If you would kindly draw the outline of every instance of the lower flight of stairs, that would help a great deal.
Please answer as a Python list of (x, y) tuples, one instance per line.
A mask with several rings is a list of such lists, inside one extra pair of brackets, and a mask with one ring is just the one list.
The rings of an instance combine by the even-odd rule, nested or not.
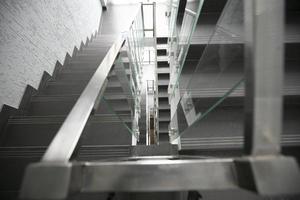
[[(98, 35), (78, 50), (74, 52), (72, 56), (68, 56), (63, 66), (58, 64), (52, 77), (45, 74), (39, 88), (36, 92), (32, 87), (28, 87), (27, 92), (24, 96), (23, 103), (18, 111), (10, 112), (15, 114), (9, 116), (9, 110), (6, 105), (1, 114), (1, 122), (0, 171), (0, 199), (16, 199), (23, 175), (24, 169), (29, 163), (39, 161), (48, 146), (77, 100), (116, 38), (112, 35)], [(104, 94), (105, 101), (101, 101), (98, 108), (91, 116), (84, 130), (77, 149), (73, 155), (73, 159), (80, 160), (96, 160), (115, 157), (126, 157), (130, 155), (130, 147), (132, 136), (125, 125), (131, 128), (131, 111), (128, 101), (128, 94), (124, 92), (121, 84), (116, 73), (113, 68), (108, 77), (108, 82)]]

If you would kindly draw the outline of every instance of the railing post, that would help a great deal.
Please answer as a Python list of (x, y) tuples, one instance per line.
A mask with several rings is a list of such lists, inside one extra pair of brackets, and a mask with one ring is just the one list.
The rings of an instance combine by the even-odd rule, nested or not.
[(284, 54), (284, 0), (244, 0), (244, 6), (245, 46), (246, 97), (245, 102), (245, 145), (244, 149), (247, 156), (236, 159), (236, 169), (238, 182), (240, 187), (254, 191), (262, 195), (289, 195), (299, 193), (300, 177), (299, 166), (294, 158), (280, 155), (281, 144), (280, 146), (282, 127), (282, 102)]
[(282, 96), (283, 82), (284, 48), (283, 44), (284, 32), (284, 0), (244, 0), (244, 9), (245, 19), (244, 23), (245, 29), (245, 63), (246, 87), (245, 110), (245, 153), (249, 155), (280, 154), (280, 143), (282, 128)]

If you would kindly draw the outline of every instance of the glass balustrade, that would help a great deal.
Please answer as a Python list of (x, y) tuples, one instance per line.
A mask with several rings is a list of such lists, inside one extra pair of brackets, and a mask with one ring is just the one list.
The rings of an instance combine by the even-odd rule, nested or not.
[[(185, 15), (186, 24), (184, 33), (179, 34), (183, 38), (179, 39), (178, 64), (177, 74), (173, 73), (172, 86), (170, 91), (171, 115), (171, 121), (169, 127), (169, 133), (172, 141), (185, 134), (192, 134), (194, 138), (199, 137), (213, 136), (206, 128), (208, 121), (202, 122), (211, 116), (213, 120), (221, 120), (217, 118), (223, 117), (226, 118), (223, 111), (232, 106), (243, 107), (244, 85), (244, 58), (243, 17), (243, 1), (235, 0), (229, 0), (226, 5), (217, 23), (216, 27), (208, 41), (203, 40), (197, 43), (189, 44), (191, 38), (191, 34), (185, 30), (193, 31), (191, 27), (194, 21), (189, 14)], [(221, 125), (215, 127), (215, 134), (222, 133), (221, 135), (214, 135), (223, 137), (226, 131), (222, 131), (222, 127), (229, 126), (234, 129), (235, 124), (218, 123)], [(212, 114), (216, 109), (220, 109), (220, 113), (217, 115)], [(182, 51), (186, 54), (189, 59), (185, 60), (186, 55), (182, 55)], [(201, 24), (198, 24), (199, 28), (201, 28)], [(185, 49), (190, 46), (189, 50)]]
[(200, 0), (200, 1), (188, 3), (187, 4), (183, 17), (182, 24), (178, 19), (178, 15), (179, 1), (175, 1), (172, 6), (172, 10), (170, 22), (172, 30), (171, 31), (169, 46), (170, 77), (170, 81), (168, 91), (170, 95), (171, 99), (176, 95), (176, 89), (179, 85), (179, 79), (188, 51), (193, 33), (197, 24), (197, 21), (201, 11), (204, 0)]
[(169, 8), (170, 12), (169, 29), (169, 39), (168, 43), (169, 49), (169, 56), (171, 56), (171, 52), (174, 52), (175, 44), (176, 46), (176, 41), (178, 36), (177, 31), (178, 30), (176, 25), (177, 19), (178, 10), (179, 6), (179, 0), (170, 0)]
[[(144, 36), (141, 9), (132, 24), (128, 32), (122, 34), (126, 39), (125, 43), (121, 49), (107, 77), (100, 94), (92, 113), (85, 127), (79, 146), (80, 148), (78, 159), (85, 160), (101, 159), (103, 156), (112, 157), (115, 155), (121, 156), (119, 155), (123, 154), (117, 151), (123, 151), (122, 146), (134, 143), (139, 140), (139, 122), (141, 109), (140, 104), (141, 99), (140, 95), (141, 87), (142, 68), (144, 45)], [(103, 153), (98, 154), (98, 151)]]
[(141, 86), (142, 84), (141, 79), (143, 74), (142, 69), (144, 50), (144, 26), (143, 21), (142, 10), (140, 10), (131, 27), (128, 33), (127, 38), (126, 44), (127, 52), (127, 56), (124, 60), (128, 61), (128, 65), (130, 72), (129, 76), (130, 78), (130, 82), (131, 92), (133, 99), (134, 111), (133, 109), (132, 129), (135, 134), (137, 141), (139, 137), (139, 121), (141, 110), (140, 104), (141, 98)]

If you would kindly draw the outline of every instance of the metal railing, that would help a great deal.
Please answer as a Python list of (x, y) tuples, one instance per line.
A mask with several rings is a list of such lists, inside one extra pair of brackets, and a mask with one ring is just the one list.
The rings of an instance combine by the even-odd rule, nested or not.
[(176, 24), (176, 20), (178, 10), (179, 2), (173, 3), (172, 7), (170, 27), (173, 29), (170, 32), (169, 48), (170, 66), (170, 81), (168, 89), (168, 92), (170, 96), (170, 99), (175, 98), (176, 100), (176, 93), (178, 89), (179, 85), (179, 80), (184, 63), (187, 56), (188, 51), (191, 41), (192, 36), (197, 24), (198, 18), (201, 12), (203, 4), (204, 4), (204, 0), (201, 0), (196, 7), (191, 10), (187, 8), (185, 9), (184, 16), (181, 26), (178, 28)]
[(135, 19), (132, 23), (131, 27), (129, 28), (128, 35), (126, 43), (128, 56), (129, 60), (129, 65), (131, 73), (131, 80), (130, 78), (131, 85), (131, 89), (134, 96), (134, 102), (135, 106), (134, 107), (132, 127), (134, 133), (136, 137), (134, 138), (132, 144), (135, 145), (139, 139), (140, 134), (139, 129), (139, 121), (141, 114), (141, 105), (140, 107), (141, 99), (141, 92), (142, 80), (141, 82), (143, 72), (142, 67), (143, 58), (144, 50), (144, 33), (143, 18), (142, 10), (143, 4), (141, 3), (139, 11)]
[(158, 142), (158, 129), (157, 125), (158, 117), (158, 109), (157, 102), (158, 104), (157, 97), (157, 91), (154, 80), (147, 80), (146, 97), (146, 126), (147, 134), (146, 132), (147, 137), (146, 140), (146, 144), (149, 145), (157, 144)]
[[(99, 98), (101, 98), (104, 85), (108, 75), (118, 55), (121, 48), (126, 40), (125, 35), (120, 35), (111, 47), (99, 66), (84, 90), (75, 104), (71, 111), (62, 125), (56, 135), (47, 149), (42, 159), (42, 162), (68, 162), (79, 140), (83, 130), (87, 122), (92, 111), (95, 107)], [(135, 21), (131, 22), (128, 30), (130, 30)], [(140, 13), (140, 10), (137, 12)]]

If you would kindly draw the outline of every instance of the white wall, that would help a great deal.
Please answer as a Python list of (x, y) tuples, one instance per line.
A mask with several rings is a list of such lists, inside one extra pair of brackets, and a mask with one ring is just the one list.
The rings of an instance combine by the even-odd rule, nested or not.
[(100, 0), (52, 0), (48, 1), (34, 0), (1, 0), (0, 3), (0, 111), (4, 103), (14, 107), (18, 107), (27, 84), (37, 88), (44, 70), (52, 74), (55, 64), (57, 60), (63, 63), (65, 56), (67, 52), (72, 53), (74, 46), (80, 47), (81, 41), (86, 41), (86, 38), (91, 36), (98, 28), (102, 12)]

